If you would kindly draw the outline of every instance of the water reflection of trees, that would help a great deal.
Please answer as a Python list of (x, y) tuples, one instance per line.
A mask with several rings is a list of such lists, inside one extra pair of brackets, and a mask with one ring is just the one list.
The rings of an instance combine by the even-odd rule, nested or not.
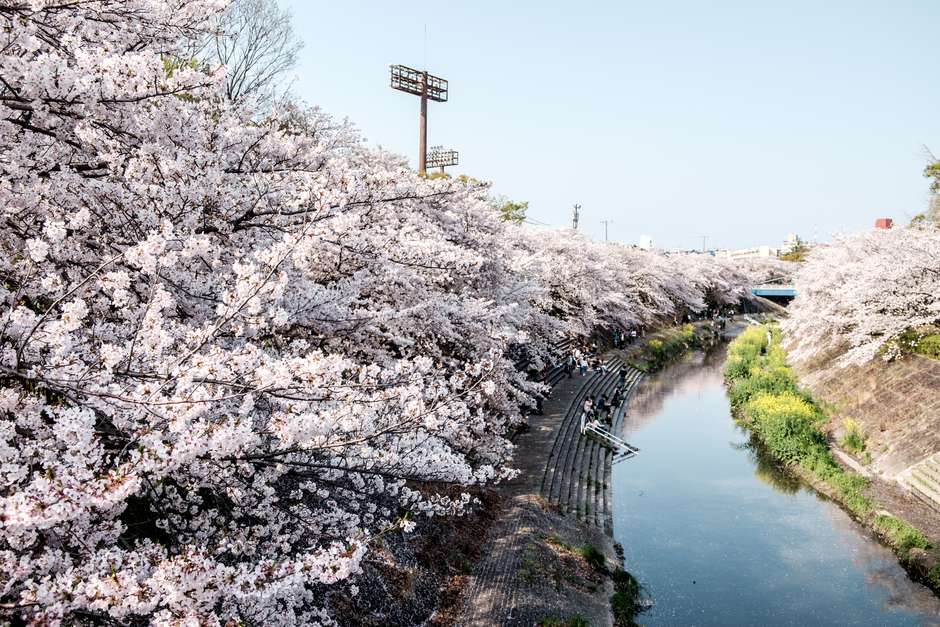
[(775, 458), (752, 432), (745, 443), (731, 443), (731, 447), (737, 450), (745, 451), (754, 468), (755, 475), (761, 481), (779, 491), (788, 494), (796, 494), (802, 487), (803, 483)]
[(676, 393), (692, 392), (704, 389), (718, 381), (722, 381), (722, 369), (726, 353), (726, 345), (721, 345), (706, 353), (694, 352), (658, 373), (644, 377), (629, 403), (624, 418), (623, 431), (627, 433), (638, 430), (660, 413), (667, 398)]

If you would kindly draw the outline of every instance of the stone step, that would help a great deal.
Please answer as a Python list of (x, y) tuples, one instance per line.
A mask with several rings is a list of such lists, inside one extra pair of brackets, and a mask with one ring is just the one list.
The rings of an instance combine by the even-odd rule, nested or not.
[(605, 449), (603, 457), (603, 469), (604, 481), (602, 493), (603, 503), (603, 516), (599, 526), (602, 526), (608, 535), (612, 535), (612, 465), (613, 453)]
[(587, 384), (580, 387), (561, 420), (550, 451), (546, 460), (545, 473), (542, 479), (542, 494), (550, 498), (559, 488), (558, 482), (561, 471), (560, 465), (563, 457), (566, 452), (563, 447), (567, 430), (570, 426), (571, 416), (574, 407), (582, 403), (587, 392)]
[(579, 499), (584, 512), (584, 518), (585, 522), (592, 525), (596, 524), (595, 520), (598, 508), (596, 500), (597, 476), (597, 459), (598, 449), (603, 447), (596, 441), (592, 439), (585, 438), (585, 459), (582, 466), (582, 483), (581, 488), (583, 492)]
[(612, 433), (617, 436), (620, 437), (624, 419), (628, 405), (640, 382), (644, 376), (643, 372), (639, 370), (631, 368), (632, 372), (628, 376), (626, 382), (627, 387), (624, 401), (616, 415), (616, 419), (612, 427)]
[(940, 508), (940, 485), (930, 477), (919, 470), (912, 470), (910, 476), (906, 482), (907, 486), (915, 492), (923, 499), (936, 508)]
[[(585, 443), (585, 439), (580, 432), (580, 423), (581, 405), (578, 405), (571, 414), (563, 442), (563, 447), (566, 452), (563, 459), (559, 457), (563, 483), (558, 496), (559, 502), (566, 511), (579, 508), (583, 479), (581, 475)], [(609, 388), (612, 378), (616, 376), (616, 370), (612, 370), (594, 380), (587, 393), (583, 398), (595, 397)]]
[(936, 453), (910, 467), (899, 476), (899, 482), (910, 490), (917, 497), (936, 508), (940, 510), (940, 453)]
[[(580, 434), (580, 414), (573, 436), (577, 440), (572, 444), (575, 448), (575, 455), (569, 469), (571, 480), (567, 501), (567, 511), (576, 512), (583, 521), (591, 522), (596, 514), (597, 507), (593, 500), (594, 461), (598, 447), (603, 447), (593, 438)], [(611, 395), (617, 384), (618, 378), (617, 369), (614, 369), (595, 386), (591, 396), (602, 394)]]
[[(579, 405), (572, 416), (567, 434), (566, 445), (567, 453), (561, 466), (563, 475), (566, 480), (567, 492), (563, 487), (559, 495), (559, 502), (562, 506), (564, 511), (573, 511), (581, 515), (585, 514), (583, 502), (584, 484), (586, 480), (583, 467), (585, 451), (589, 438), (584, 437), (580, 432), (580, 417), (581, 409)], [(606, 391), (616, 376), (616, 370), (611, 370), (593, 382), (589, 394), (592, 398)]]
[(593, 438), (582, 436), (580, 432), (580, 414), (585, 398), (594, 398), (603, 393), (610, 396), (619, 383), (619, 370), (624, 367), (629, 368), (625, 381), (625, 400), (620, 406), (612, 410), (611, 429), (614, 434), (621, 430), (625, 409), (643, 373), (626, 365), (621, 359), (614, 357), (606, 361), (607, 372), (595, 371), (583, 382), (569, 405), (556, 433), (543, 475), (542, 494), (562, 511), (576, 516), (588, 524), (604, 528), (609, 534), (612, 529), (612, 497), (611, 474), (614, 455), (612, 451)]
[(605, 471), (604, 462), (606, 447), (600, 445), (595, 443), (593, 461), (591, 493), (594, 513), (593, 520), (593, 524), (598, 527), (603, 527), (606, 511), (606, 507), (604, 501), (604, 487), (608, 482)]
[[(632, 369), (625, 382), (626, 390), (624, 401), (615, 414), (612, 426), (612, 433), (620, 437), (625, 416), (629, 403), (644, 375), (640, 370)], [(605, 457), (604, 475), (605, 479), (604, 499), (605, 505), (603, 528), (608, 535), (613, 535), (612, 482), (612, 469), (614, 456), (612, 451), (608, 451)]]
[[(584, 401), (593, 391), (603, 378), (603, 372), (595, 371), (583, 384), (569, 406), (560, 424), (550, 453), (546, 462), (546, 471), (543, 476), (542, 489), (542, 494), (557, 504), (562, 488), (561, 484), (562, 476), (570, 454), (570, 449), (569, 445), (573, 429), (577, 432), (581, 408)], [(616, 364), (620, 359), (612, 358), (604, 362), (610, 365)]]
[(931, 459), (928, 459), (915, 466), (914, 470), (921, 472), (923, 474), (928, 476), (932, 481), (940, 486), (940, 465), (939, 465)]
[(561, 495), (562, 485), (571, 455), (571, 443), (574, 431), (576, 431), (582, 405), (584, 401), (600, 383), (603, 377), (601, 372), (596, 372), (582, 387), (570, 405), (556, 435), (556, 439), (551, 457), (553, 465), (553, 474), (549, 493), (557, 503)]
[(557, 481), (558, 461), (565, 432), (568, 427), (571, 414), (575, 407), (580, 407), (586, 395), (588, 388), (588, 383), (586, 380), (578, 389), (572, 401), (569, 405), (555, 435), (551, 450), (546, 461), (546, 470), (543, 478), (542, 495), (548, 495), (552, 492), (553, 484)]

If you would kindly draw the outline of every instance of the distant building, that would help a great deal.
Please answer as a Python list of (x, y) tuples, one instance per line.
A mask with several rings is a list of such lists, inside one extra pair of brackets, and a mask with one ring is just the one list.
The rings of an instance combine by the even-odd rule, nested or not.
[(651, 250), (653, 247), (653, 241), (651, 237), (647, 235), (641, 235), (639, 242), (639, 248), (646, 250)]
[(800, 246), (801, 241), (798, 235), (790, 233), (784, 241), (784, 243), (780, 251), (781, 254), (786, 254), (792, 252)]
[(774, 257), (778, 256), (778, 249), (768, 246), (759, 246), (755, 247), (731, 251), (725, 250), (716, 252), (716, 256), (732, 259), (763, 258)]
[(890, 218), (878, 218), (875, 222), (875, 229), (886, 230), (891, 229), (893, 225), (893, 220)]

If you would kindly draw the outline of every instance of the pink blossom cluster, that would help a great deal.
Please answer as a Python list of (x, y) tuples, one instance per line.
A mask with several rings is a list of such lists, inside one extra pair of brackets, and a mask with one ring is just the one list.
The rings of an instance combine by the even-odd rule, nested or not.
[(898, 357), (900, 349), (898, 339), (906, 331), (940, 323), (940, 233), (934, 225), (919, 228), (905, 227), (840, 236), (832, 244), (814, 248), (806, 263), (796, 275), (797, 296), (790, 308), (790, 316), (782, 323), (787, 335), (787, 347), (795, 361), (804, 361), (815, 355), (835, 355), (837, 364), (844, 366), (863, 364), (879, 356), (887, 360)]
[(538, 388), (515, 369), (509, 350), (526, 343), (539, 358), (562, 333), (671, 319), (678, 313), (741, 298), (752, 278), (705, 255), (673, 256), (593, 243), (567, 232), (534, 232), (501, 222), (484, 185), (418, 178), (401, 157), (367, 147), (352, 128), (315, 110), (289, 104), (268, 112), (224, 99), (224, 70), (186, 62), (192, 42), (204, 37), (223, 3), (213, 0), (27, 0), (0, 4), (0, 212), (0, 617), (39, 624), (105, 623), (330, 625), (329, 594), (356, 592), (352, 584), (373, 538), (394, 529), (413, 530), (415, 517), (461, 513), (473, 504), (466, 488), (511, 477), (509, 433)]

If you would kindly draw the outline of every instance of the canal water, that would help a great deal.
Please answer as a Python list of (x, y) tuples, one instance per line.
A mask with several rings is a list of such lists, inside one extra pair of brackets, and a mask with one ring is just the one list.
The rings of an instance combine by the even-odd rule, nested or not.
[(614, 536), (624, 546), (626, 567), (642, 584), (653, 605), (637, 619), (641, 625), (702, 626), (834, 625), (847, 626), (940, 625), (940, 601), (925, 588), (909, 579), (890, 550), (879, 544), (834, 504), (782, 472), (732, 419), (721, 373), (724, 357), (723, 347), (706, 356), (698, 354), (644, 381), (629, 407), (624, 430), (627, 440), (643, 449), (638, 457), (618, 464), (613, 469)]

